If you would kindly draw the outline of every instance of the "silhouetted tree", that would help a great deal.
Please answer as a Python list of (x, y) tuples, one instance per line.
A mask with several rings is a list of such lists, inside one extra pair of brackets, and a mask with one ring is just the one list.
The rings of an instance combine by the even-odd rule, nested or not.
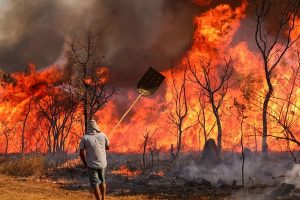
[(244, 187), (245, 186), (244, 175), (245, 157), (244, 146), (244, 136), (243, 127), (244, 121), (247, 117), (245, 114), (246, 106), (243, 104), (237, 101), (237, 99), (234, 99), (234, 106), (236, 107), (237, 111), (237, 117), (239, 121), (240, 119), (240, 143), (241, 147), (242, 161), (242, 169), (241, 167), (242, 175), (242, 187)]
[(229, 87), (230, 87), (229, 83), (229, 79), (230, 79), (233, 73), (232, 60), (225, 60), (225, 66), (222, 70), (222, 73), (218, 75), (214, 70), (216, 66), (213, 66), (211, 60), (206, 61), (200, 58), (198, 66), (192, 66), (188, 60), (189, 69), (192, 75), (191, 81), (197, 84), (200, 90), (206, 97), (209, 101), (214, 115), (216, 120), (218, 131), (217, 141), (218, 151), (218, 155), (221, 156), (222, 150), (222, 128), (220, 108), (222, 104), (227, 93)]
[[(296, 133), (300, 120), (300, 116), (297, 111), (300, 107), (297, 103), (299, 99), (297, 92), (300, 82), (300, 53), (297, 49), (292, 55), (295, 59), (296, 57), (298, 61), (292, 64), (297, 65), (293, 67), (291, 66), (286, 66), (286, 70), (285, 70), (287, 77), (283, 77), (284, 80), (279, 80), (287, 83), (284, 87), (280, 88), (282, 95), (279, 97), (275, 95), (273, 96), (272, 103), (276, 105), (274, 108), (270, 107), (268, 113), (268, 114), (280, 127), (282, 131), (282, 136), (270, 134), (266, 136), (274, 137), (278, 139), (282, 139), (287, 141), (287, 149), (292, 153), (290, 148), (290, 142), (294, 143), (300, 146), (300, 138)], [(295, 156), (292, 154), (293, 158), (295, 159)]]
[(175, 76), (174, 70), (172, 67), (171, 72), (172, 79), (171, 82), (172, 86), (171, 90), (172, 96), (172, 103), (171, 108), (169, 111), (168, 116), (171, 124), (175, 125), (176, 129), (177, 145), (176, 149), (175, 158), (178, 158), (179, 154), (181, 150), (182, 142), (182, 137), (183, 133), (192, 126), (190, 126), (186, 124), (188, 111), (189, 111), (187, 99), (186, 89), (187, 75), (187, 66), (184, 66), (184, 67), (181, 72), (180, 72)]
[[(262, 0), (260, 1), (255, 1), (256, 5), (256, 27), (255, 38), (256, 44), (261, 54), (263, 60), (263, 64), (265, 79), (267, 83), (267, 90), (266, 94), (264, 98), (262, 114), (262, 121), (263, 128), (262, 135), (262, 152), (265, 157), (267, 156), (268, 148), (267, 142), (268, 128), (268, 106), (271, 98), (274, 91), (273, 83), (272, 81), (274, 72), (278, 65), (281, 60), (289, 48), (300, 38), (299, 34), (296, 38), (292, 39), (291, 36), (296, 26), (295, 22), (299, 8), (300, 2), (299, 0), (276, 1), (272, 0)], [(268, 31), (270, 21), (274, 21), (278, 24), (272, 30), (273, 36)], [(277, 8), (281, 8), (279, 13), (277, 12)]]
[(24, 154), (25, 150), (25, 131), (27, 120), (32, 109), (32, 104), (34, 97), (34, 95), (29, 101), (26, 106), (23, 113), (24, 114), (24, 118), (22, 124), (21, 142), (21, 153)]
[(48, 152), (61, 152), (65, 150), (65, 142), (73, 126), (76, 119), (76, 112), (79, 104), (77, 92), (70, 86), (63, 85), (58, 87), (49, 88), (46, 96), (39, 99), (39, 97), (36, 98), (36, 108), (40, 116), (48, 122), (47, 139)]
[(11, 141), (15, 134), (15, 128), (10, 127), (9, 124), (10, 117), (8, 117), (6, 118), (1, 120), (0, 122), (1, 134), (4, 136), (5, 140), (5, 148), (4, 152), (7, 156), (9, 150), (10, 144)]
[(89, 31), (84, 39), (85, 40), (74, 40), (69, 43), (70, 49), (70, 58), (72, 62), (72, 69), (76, 78), (74, 85), (79, 89), (81, 97), (83, 104), (83, 108), (85, 127), (85, 133), (87, 130), (87, 121), (93, 118), (96, 112), (105, 104), (110, 100), (116, 88), (109, 83), (109, 72), (107, 68), (102, 66), (102, 60), (104, 57), (100, 55), (97, 49), (96, 43), (96, 39), (90, 31)]
[(209, 125), (208, 121), (210, 121), (210, 116), (207, 117), (209, 103), (205, 98), (204, 94), (199, 92), (197, 95), (199, 105), (199, 109), (197, 110), (196, 108), (192, 108), (193, 110), (197, 115), (197, 121), (200, 127), (199, 130), (198, 140), (199, 144), (199, 150), (201, 150), (200, 143), (201, 145), (201, 139), (200, 141), (201, 135), (201, 131), (203, 132), (204, 140), (204, 145), (207, 141), (209, 136), (214, 129), (216, 125), (216, 121), (211, 125)]

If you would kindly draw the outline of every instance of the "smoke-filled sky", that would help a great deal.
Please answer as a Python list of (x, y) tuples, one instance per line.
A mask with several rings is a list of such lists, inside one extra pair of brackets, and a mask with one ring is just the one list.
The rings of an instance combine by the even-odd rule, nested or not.
[(193, 35), (193, 18), (212, 7), (222, 3), (240, 4), (240, 1), (232, 0), (219, 1), (203, 0), (90, 0), (0, 0), (0, 69), (9, 72), (24, 70), (29, 62), (37, 64), (39, 69), (46, 67), (54, 63), (63, 55), (65, 39), (77, 34), (90, 30), (96, 35), (99, 50), (105, 57), (102, 64), (111, 68), (114, 82), (126, 85), (135, 83), (147, 69), (151, 66), (159, 70), (169, 68), (171, 63), (178, 61), (191, 44)]
[(62, 54), (65, 38), (75, 33), (79, 33), (88, 29), (93, 31), (98, 37), (99, 48), (105, 57), (104, 64), (110, 67), (114, 76), (122, 82), (131, 79), (135, 79), (136, 73), (139, 77), (150, 65), (160, 70), (169, 66), (171, 61), (178, 59), (183, 52), (188, 48), (192, 40), (193, 30), (193, 17), (202, 10), (207, 8), (195, 4), (188, 0), (131, 0), (127, 1), (121, 0), (22, 0), (0, 0), (0, 68), (8, 72), (24, 70), (28, 62), (36, 63), (39, 69), (53, 64)]

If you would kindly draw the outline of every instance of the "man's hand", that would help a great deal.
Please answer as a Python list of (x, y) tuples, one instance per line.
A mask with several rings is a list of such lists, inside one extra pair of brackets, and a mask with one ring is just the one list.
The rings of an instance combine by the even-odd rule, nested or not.
[(83, 163), (85, 168), (87, 167), (86, 159), (85, 158), (84, 149), (80, 149), (80, 157)]

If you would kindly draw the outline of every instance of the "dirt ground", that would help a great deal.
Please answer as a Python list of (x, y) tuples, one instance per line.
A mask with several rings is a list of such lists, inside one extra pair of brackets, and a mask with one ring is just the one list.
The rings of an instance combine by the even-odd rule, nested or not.
[[(137, 165), (138, 161), (132, 162), (139, 156), (127, 157), (123, 157), (119, 155), (111, 156), (110, 161), (110, 168), (106, 174), (106, 178), (108, 186), (108, 200), (173, 200), (245, 200), (262, 199), (271, 200), (276, 199), (293, 200), (300, 199), (300, 188), (296, 188), (299, 178), (299, 164), (284, 162), (277, 162), (271, 160), (266, 163), (257, 164), (255, 169), (254, 163), (249, 161), (249, 165), (246, 169), (253, 171), (260, 176), (254, 176), (249, 172), (248, 177), (251, 177), (251, 182), (246, 180), (246, 187), (242, 189), (241, 184), (232, 182), (238, 180), (240, 171), (234, 166), (239, 166), (239, 162), (234, 162), (227, 158), (229, 164), (224, 162), (209, 168), (201, 165), (201, 163), (196, 163), (194, 157), (182, 158), (179, 163), (162, 162), (149, 168), (140, 174), (135, 174), (139, 169)], [(79, 159), (69, 159), (61, 163), (55, 162), (51, 165), (54, 158), (35, 159), (35, 157), (29, 157), (28, 159), (11, 157), (3, 159), (0, 168), (0, 200), (85, 200), (94, 199), (93, 193), (90, 190), (87, 171), (83, 168)], [(289, 176), (292, 181), (284, 182)], [(277, 159), (281, 157), (276, 156)]]
[[(9, 177), (11, 176), (0, 175), (0, 200), (75, 200), (94, 199), (91, 192), (87, 190), (71, 190), (61, 189), (60, 185), (49, 183), (45, 183), (37, 181), (33, 181), (25, 179), (17, 178)], [(133, 200), (154, 199), (162, 199), (158, 197), (150, 197), (142, 195), (133, 195), (131, 196), (120, 196), (116, 197), (112, 196), (108, 196), (107, 200)]]
[[(78, 189), (65, 189), (59, 184), (55, 183), (43, 182), (38, 180), (34, 180), (23, 178), (18, 178), (0, 174), (0, 200), (86, 200), (84, 199), (90, 200), (94, 199), (93, 192), (86, 188)], [(177, 200), (181, 199), (190, 200), (190, 199), (197, 200), (211, 200), (209, 199), (218, 200), (223, 199), (223, 197), (221, 198), (204, 195), (193, 195), (175, 194), (171, 195), (160, 193), (155, 194), (153, 190), (152, 192), (145, 194), (120, 194), (116, 195), (112, 194), (108, 194), (107, 200), (170, 200), (168, 199)]]

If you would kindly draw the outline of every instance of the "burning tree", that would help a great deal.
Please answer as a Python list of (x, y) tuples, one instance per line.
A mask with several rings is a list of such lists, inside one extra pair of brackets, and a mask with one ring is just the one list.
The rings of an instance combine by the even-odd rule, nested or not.
[(188, 105), (186, 88), (187, 76), (187, 66), (184, 66), (181, 72), (177, 72), (178, 74), (176, 75), (173, 68), (171, 69), (171, 73), (172, 81), (171, 79), (172, 89), (171, 91), (172, 95), (172, 103), (175, 105), (169, 111), (168, 116), (171, 123), (176, 126), (177, 132), (176, 130), (177, 144), (175, 158), (178, 158), (182, 145), (182, 136), (184, 132), (185, 131), (190, 128), (194, 126), (195, 125), (188, 124), (187, 120), (188, 118), (188, 113), (189, 109)]
[(49, 152), (61, 152), (65, 150), (65, 143), (70, 133), (76, 119), (76, 113), (78, 106), (78, 96), (74, 90), (70, 86), (66, 86), (62, 85), (63, 86), (57, 87), (49, 88), (47, 95), (41, 99), (38, 97), (35, 99), (37, 103), (36, 108), (38, 112), (40, 117), (44, 118), (48, 123), (48, 129), (46, 137), (46, 142)]
[(242, 159), (242, 170), (241, 168), (242, 174), (242, 187), (244, 187), (245, 186), (244, 175), (245, 160), (244, 143), (244, 135), (243, 128), (244, 120), (248, 117), (245, 114), (246, 107), (245, 105), (241, 103), (235, 98), (234, 101), (234, 106), (236, 107), (237, 113), (237, 117), (238, 121), (239, 119), (241, 120), (240, 125), (240, 135), (241, 133), (240, 140), (241, 149)]
[(197, 110), (196, 108), (192, 108), (193, 110), (197, 115), (197, 121), (200, 126), (199, 131), (199, 137), (198, 135), (199, 141), (199, 151), (201, 147), (200, 148), (201, 140), (200, 142), (201, 135), (201, 131), (203, 131), (204, 141), (204, 143), (206, 143), (208, 139), (209, 136), (214, 129), (216, 125), (216, 121), (214, 121), (213, 125), (209, 125), (209, 123), (211, 116), (207, 116), (207, 112), (209, 102), (206, 100), (204, 94), (199, 92), (197, 95), (199, 105), (199, 109)]
[(84, 121), (85, 127), (85, 132), (87, 132), (87, 121), (93, 118), (96, 112), (105, 104), (110, 100), (115, 90), (115, 87), (109, 84), (109, 75), (107, 67), (102, 67), (102, 60), (104, 57), (99, 55), (96, 45), (96, 39), (89, 30), (84, 41), (75, 42), (73, 41), (69, 44), (71, 49), (71, 53), (72, 67), (74, 71), (76, 79), (74, 82), (76, 87), (78, 87), (83, 104)]
[(206, 61), (203, 59), (199, 60), (200, 74), (196, 66), (191, 65), (188, 58), (188, 63), (190, 71), (192, 75), (191, 81), (197, 84), (202, 94), (205, 95), (211, 105), (212, 111), (215, 117), (217, 123), (218, 133), (217, 137), (218, 143), (218, 155), (221, 156), (222, 148), (222, 132), (221, 113), (220, 108), (223, 102), (228, 90), (229, 86), (229, 80), (233, 74), (232, 59), (225, 60), (225, 66), (223, 69), (222, 73), (218, 76), (215, 75), (216, 66), (213, 65), (211, 60)]
[(0, 127), (2, 128), (1, 133), (2, 134), (4, 135), (5, 139), (5, 149), (4, 153), (7, 154), (8, 154), (10, 141), (15, 134), (14, 135), (15, 131), (13, 128), (12, 128), (8, 126), (8, 124), (9, 118), (5, 120), (1, 120), (0, 123)]
[(300, 54), (299, 50), (293, 50), (291, 56), (291, 57), (296, 58), (298, 62), (294, 63), (295, 66), (286, 66), (287, 69), (286, 72), (287, 77), (284, 77), (278, 80), (278, 84), (283, 83), (280, 85), (285, 85), (285, 87), (280, 88), (283, 95), (278, 98), (275, 93), (271, 102), (277, 106), (274, 108), (270, 107), (268, 114), (279, 126), (282, 132), (282, 136), (270, 134), (266, 136), (274, 137), (278, 139), (282, 139), (287, 141), (287, 150), (291, 152), (294, 159), (295, 158), (290, 147), (290, 142), (294, 143), (300, 146), (300, 139), (296, 133), (297, 129), (297, 125), (300, 119), (300, 117), (297, 112), (300, 108), (297, 102), (298, 98), (297, 95), (296, 90), (299, 85), (300, 77)]
[(154, 164), (154, 158), (156, 155), (157, 161), (158, 164), (159, 162), (159, 156), (161, 149), (161, 148), (157, 143), (156, 139), (154, 137), (157, 129), (155, 129), (151, 134), (149, 130), (148, 129), (144, 135), (144, 140), (142, 145), (143, 153), (143, 161), (142, 159), (143, 165), (143, 170), (146, 170), (147, 168), (146, 163), (147, 165), (147, 152), (149, 152), (151, 160), (151, 165), (153, 168)]
[(24, 115), (24, 118), (22, 123), (22, 127), (21, 142), (21, 153), (25, 153), (25, 129), (28, 118), (32, 109), (32, 103), (34, 99), (34, 96), (30, 98), (29, 102), (28, 102), (26, 107), (27, 107), (22, 114)]
[[(187, 67), (184, 67), (182, 74), (182, 79), (180, 80), (177, 79), (178, 76), (175, 77), (175, 76), (173, 68), (171, 71), (172, 81), (172, 99), (174, 104), (174, 108), (169, 111), (168, 115), (170, 122), (176, 126), (177, 132), (175, 135), (177, 136), (177, 146), (175, 156), (175, 158), (178, 158), (181, 149), (182, 141), (182, 133), (190, 127), (185, 127), (184, 128), (187, 117), (188, 111), (188, 107), (186, 89), (186, 84), (187, 76), (186, 78), (187, 71)], [(176, 85), (177, 82), (181, 83), (179, 84), (181, 85)]]
[[(292, 39), (291, 36), (296, 26), (295, 22), (297, 18), (297, 14), (299, 9), (300, 4), (300, 0), (293, 0), (283, 1), (279, 3), (282, 5), (277, 5), (274, 0), (263, 0), (256, 4), (256, 27), (255, 38), (256, 44), (261, 54), (263, 60), (263, 64), (265, 79), (267, 83), (267, 89), (266, 94), (264, 98), (262, 114), (263, 123), (262, 140), (262, 151), (264, 156), (268, 155), (267, 154), (268, 148), (267, 142), (268, 128), (268, 111), (269, 103), (274, 91), (273, 83), (272, 79), (273, 79), (274, 72), (278, 65), (289, 48), (300, 38), (299, 34), (296, 38)], [(278, 20), (275, 28), (274, 29), (274, 37), (269, 34), (267, 29), (268, 25), (267, 23), (276, 19)], [(279, 11), (279, 17), (274, 15), (278, 15), (276, 11), (278, 7), (283, 8)]]

